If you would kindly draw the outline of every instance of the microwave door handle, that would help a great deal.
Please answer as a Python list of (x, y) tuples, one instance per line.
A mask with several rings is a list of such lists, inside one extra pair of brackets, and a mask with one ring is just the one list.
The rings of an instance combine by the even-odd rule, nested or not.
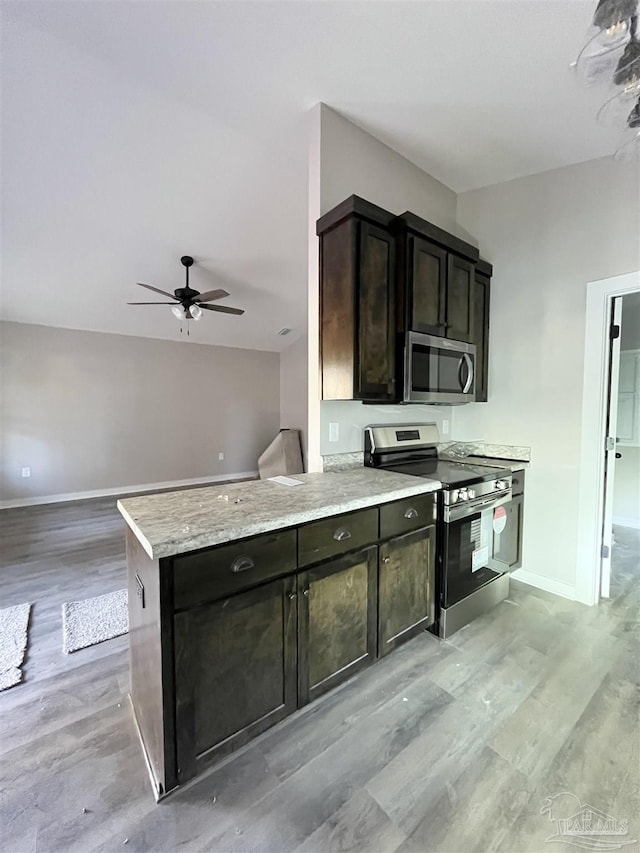
[[(462, 357), (467, 364), (467, 380), (462, 391), (463, 394), (468, 394), (473, 384), (473, 362), (469, 353), (462, 353)], [(460, 362), (460, 366), (462, 366), (462, 362)]]

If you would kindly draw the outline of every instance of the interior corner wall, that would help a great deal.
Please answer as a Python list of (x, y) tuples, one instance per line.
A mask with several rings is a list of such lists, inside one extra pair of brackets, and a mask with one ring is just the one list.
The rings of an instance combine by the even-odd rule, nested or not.
[[(325, 105), (320, 105), (320, 202), (318, 216), (323, 215), (353, 193), (393, 213), (400, 214), (408, 210), (452, 233), (460, 233), (456, 218), (456, 194), (393, 150)], [(389, 423), (436, 422), (440, 425), (450, 416), (450, 407), (408, 406), (371, 406), (349, 401), (320, 403), (320, 451), (322, 455), (363, 450), (363, 426), (369, 423), (384, 421)], [(336, 444), (328, 441), (328, 422), (338, 423), (340, 439)], [(316, 238), (310, 241), (310, 253), (319, 253)], [(309, 303), (317, 306), (317, 299)]]
[[(204, 345), (7, 322), (0, 323), (0, 366), (2, 382), (0, 498), (9, 502), (139, 486), (256, 471), (258, 457), (278, 431), (280, 420), (280, 373), (278, 353)], [(22, 467), (31, 467), (31, 477), (21, 478)]]
[(306, 459), (308, 421), (307, 390), (308, 378), (307, 374), (308, 340), (306, 335), (294, 342), (280, 353), (280, 429), (296, 429), (300, 430), (304, 458)]
[(459, 440), (474, 439), (532, 447), (532, 463), (526, 475), (523, 569), (539, 578), (540, 585), (570, 594), (576, 587), (578, 540), (578, 514), (587, 283), (640, 269), (640, 172), (638, 164), (619, 163), (608, 157), (460, 194), (457, 209), (458, 222), (477, 237), (484, 257), (495, 265), (491, 293), (488, 402), (456, 407), (453, 416), (453, 436)]

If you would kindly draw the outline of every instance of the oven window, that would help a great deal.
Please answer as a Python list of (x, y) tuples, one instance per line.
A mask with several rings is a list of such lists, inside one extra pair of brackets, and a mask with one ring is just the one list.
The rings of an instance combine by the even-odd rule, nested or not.
[(411, 376), (411, 386), (413, 391), (420, 392), (438, 391), (444, 393), (457, 393), (461, 392), (468, 377), (468, 369), (465, 361), (460, 353), (433, 346), (425, 346), (415, 344), (412, 349)]
[[(499, 574), (486, 566), (489, 556), (489, 543), (485, 539), (487, 528), (482, 519), (483, 513), (479, 512), (465, 518), (444, 524), (443, 561), (442, 606), (448, 607), (464, 598), (472, 592), (494, 579)], [(492, 514), (493, 510), (487, 510), (488, 514)]]

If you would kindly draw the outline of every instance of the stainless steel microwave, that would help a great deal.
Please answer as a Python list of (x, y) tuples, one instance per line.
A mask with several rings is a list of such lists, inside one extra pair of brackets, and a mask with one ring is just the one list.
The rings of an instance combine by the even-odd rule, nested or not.
[(403, 403), (422, 403), (454, 405), (475, 401), (476, 344), (412, 332), (407, 332), (404, 339), (403, 378)]

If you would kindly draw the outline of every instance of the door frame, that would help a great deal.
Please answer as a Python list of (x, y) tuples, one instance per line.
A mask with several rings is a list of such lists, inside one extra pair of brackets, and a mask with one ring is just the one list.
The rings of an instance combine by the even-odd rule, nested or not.
[(599, 601), (601, 563), (600, 556), (604, 502), (604, 480), (606, 419), (608, 399), (609, 345), (609, 328), (612, 298), (640, 290), (640, 270), (629, 273), (587, 283), (581, 442), (579, 489), (576, 599), (584, 604), (593, 605)]

